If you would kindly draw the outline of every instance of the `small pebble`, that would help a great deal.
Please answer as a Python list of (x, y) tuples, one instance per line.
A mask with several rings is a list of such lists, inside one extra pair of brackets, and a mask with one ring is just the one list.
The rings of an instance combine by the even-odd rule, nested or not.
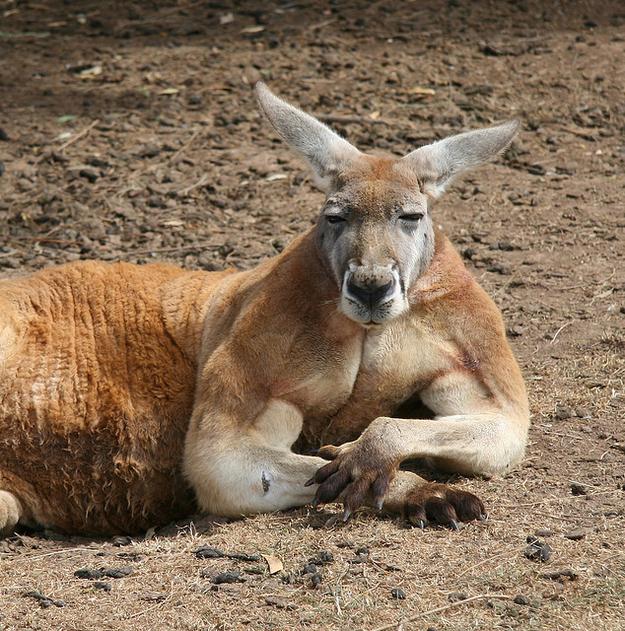
[(106, 582), (97, 581), (93, 583), (93, 587), (98, 590), (109, 592), (111, 591), (111, 584)]
[(241, 573), (237, 570), (233, 570), (217, 574), (211, 580), (212, 583), (216, 585), (223, 584), (241, 583), (245, 581), (245, 579), (241, 577)]
[(573, 570), (569, 568), (558, 570), (541, 574), (541, 577), (550, 580), (554, 580), (562, 582), (565, 580), (575, 580), (578, 578), (578, 574)]
[(553, 535), (554, 534), (552, 530), (548, 529), (544, 528), (546, 529), (540, 529), (536, 530), (534, 534), (538, 537), (549, 537)]
[(104, 574), (101, 570), (95, 569), (82, 568), (74, 572), (74, 576), (81, 579), (88, 579), (90, 580), (103, 578)]
[(448, 598), (449, 602), (453, 603), (465, 600), (467, 599), (467, 595), (465, 593), (459, 592), (451, 592), (448, 596)]
[(406, 598), (406, 594), (403, 589), (399, 588), (393, 588), (390, 593), (393, 598), (399, 600), (403, 600)]
[(132, 574), (134, 570), (130, 567), (123, 567), (119, 568), (102, 568), (102, 574), (107, 577), (117, 579), (122, 578), (128, 576)]
[(530, 600), (525, 596), (520, 594), (514, 598), (513, 602), (519, 605), (523, 605), (527, 606), (530, 604)]
[(99, 174), (95, 171), (91, 169), (81, 169), (79, 172), (79, 176), (86, 179), (91, 183), (95, 183), (97, 180), (99, 176)]
[(570, 487), (572, 495), (576, 496), (587, 495), (588, 493), (587, 489), (584, 485), (577, 483), (572, 483)]
[(551, 557), (552, 553), (552, 549), (548, 544), (541, 541), (533, 536), (529, 536), (527, 539), (528, 544), (524, 550), (523, 553), (526, 558), (532, 561), (539, 562), (547, 562)]
[(321, 584), (322, 580), (322, 576), (320, 573), (316, 573), (311, 576), (311, 583), (312, 587), (316, 588), (317, 587)]
[(566, 406), (557, 406), (555, 412), (555, 417), (560, 420), (565, 420), (576, 416), (575, 412), (572, 407)]
[(564, 537), (571, 540), (576, 541), (583, 539), (590, 531), (586, 528), (576, 528), (564, 533)]
[(194, 553), (196, 557), (201, 559), (206, 558), (223, 558), (226, 556), (224, 552), (216, 548), (204, 546), (195, 551)]

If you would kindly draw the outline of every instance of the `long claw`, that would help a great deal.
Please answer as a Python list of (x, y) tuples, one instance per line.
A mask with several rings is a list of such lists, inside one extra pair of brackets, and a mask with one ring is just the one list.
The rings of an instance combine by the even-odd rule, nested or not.
[(348, 521), (352, 513), (352, 511), (348, 508), (346, 507), (344, 510), (342, 518), (342, 520), (344, 523)]
[(420, 529), (423, 530), (425, 529), (427, 525), (427, 521), (423, 519), (412, 517), (408, 517), (408, 521), (411, 525)]
[(383, 507), (384, 503), (384, 498), (380, 498), (375, 502), (375, 506), (378, 511), (381, 511)]
[(305, 487), (308, 487), (314, 484), (315, 484), (315, 478), (314, 476), (307, 481), (304, 484)]
[(450, 521), (450, 527), (454, 530), (458, 531), (461, 529), (460, 526), (459, 522), (453, 519), (451, 520)]
[(481, 514), (479, 518), (480, 521), (487, 521), (488, 519), (488, 514)]

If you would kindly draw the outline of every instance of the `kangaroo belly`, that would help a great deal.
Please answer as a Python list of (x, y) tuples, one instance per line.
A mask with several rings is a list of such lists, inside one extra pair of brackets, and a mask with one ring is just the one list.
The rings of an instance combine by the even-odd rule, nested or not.
[(183, 480), (180, 470), (183, 444), (192, 405), (195, 376), (194, 360), (166, 327), (162, 313), (160, 293), (163, 283), (180, 273), (175, 267), (81, 264), (54, 269), (22, 280), (0, 284), (0, 301), (10, 309), (11, 318), (5, 317), (0, 349), (0, 487), (17, 493), (33, 521), (71, 531), (93, 533), (132, 532), (169, 520), (191, 509), (192, 497)]

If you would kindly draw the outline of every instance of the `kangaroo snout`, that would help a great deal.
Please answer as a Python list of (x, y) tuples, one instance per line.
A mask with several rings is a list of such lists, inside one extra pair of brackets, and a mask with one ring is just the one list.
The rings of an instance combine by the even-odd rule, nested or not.
[(345, 276), (345, 290), (349, 298), (358, 302), (365, 307), (374, 308), (389, 299), (394, 295), (398, 280), (396, 270), (396, 264), (380, 265), (361, 265), (351, 262)]
[(347, 279), (346, 288), (350, 296), (366, 306), (373, 307), (379, 304), (392, 295), (394, 290), (395, 279), (391, 276), (390, 278), (367, 278), (363, 280), (354, 274), (350, 274)]

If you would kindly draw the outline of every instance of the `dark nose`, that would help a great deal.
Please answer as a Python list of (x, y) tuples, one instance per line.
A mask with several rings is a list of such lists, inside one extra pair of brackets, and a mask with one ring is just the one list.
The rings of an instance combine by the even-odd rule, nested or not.
[(370, 282), (363, 284), (358, 284), (353, 277), (348, 278), (347, 287), (349, 293), (361, 303), (370, 306), (374, 306), (378, 304), (392, 292), (394, 283), (393, 279), (386, 283), (381, 285)]

